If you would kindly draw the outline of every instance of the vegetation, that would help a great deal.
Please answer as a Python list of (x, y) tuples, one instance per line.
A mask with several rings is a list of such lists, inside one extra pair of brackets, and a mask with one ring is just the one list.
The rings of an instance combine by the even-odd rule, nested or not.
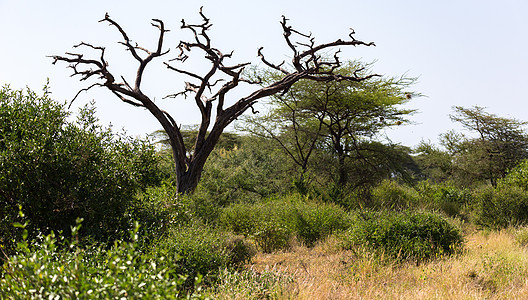
[[(154, 24), (160, 31), (158, 50), (153, 52), (132, 45), (124, 30), (107, 15), (104, 20), (119, 30), (129, 51), (140, 62), (134, 88), (125, 81), (119, 84), (107, 68), (103, 49), (83, 42), (80, 46), (101, 52), (100, 60), (87, 60), (81, 55), (55, 56), (54, 60), (70, 63), (75, 74), (87, 79), (95, 75), (106, 81), (89, 86), (105, 86), (125, 102), (148, 109), (164, 128), (147, 139), (132, 138), (99, 125), (93, 103), (74, 114), (52, 99), (46, 86), (42, 94), (29, 90), (13, 90), (4, 85), (0, 91), (0, 299), (214, 299), (447, 298), (527, 298), (528, 286), (525, 276), (528, 269), (528, 137), (522, 121), (496, 116), (479, 107), (455, 107), (452, 118), (472, 134), (450, 131), (441, 135), (439, 145), (423, 142), (414, 149), (385, 140), (379, 133), (386, 127), (403, 125), (414, 110), (401, 107), (418, 94), (408, 90), (415, 79), (381, 77), (370, 72), (366, 63), (340, 61), (337, 56), (320, 57), (318, 51), (341, 45), (370, 45), (354, 39), (319, 45), (309, 43), (292, 44), (292, 37), (309, 38), (282, 22), (286, 41), (294, 53), (291, 69), (267, 61), (260, 50), (261, 61), (273, 71), (256, 69), (253, 78), (242, 71), (246, 64), (226, 66), (223, 60), (229, 57), (211, 46), (207, 33), (210, 22), (201, 12), (204, 24), (181, 26), (193, 33), (197, 43), (180, 42), (181, 61), (193, 47), (205, 51), (213, 67), (204, 77), (166, 63), (168, 68), (197, 80), (177, 95), (194, 94), (203, 122), (196, 126), (181, 126), (142, 93), (140, 84), (144, 68), (153, 59), (162, 55), (164, 24), (156, 19)], [(266, 113), (240, 121), (237, 132), (224, 132), (225, 128), (260, 99), (270, 95)], [(229, 107), (224, 107), (225, 95), (239, 84), (259, 82), (264, 86)], [(216, 87), (209, 80), (220, 73), (226, 76)], [(216, 119), (210, 127), (213, 101), (216, 105)], [(145, 50), (146, 59), (137, 53)]]
[[(16, 221), (21, 223), (28, 222), (28, 229), (32, 238), (39, 232), (45, 235), (52, 231), (68, 233), (77, 218), (84, 218), (85, 224), (80, 234), (102, 241), (122, 238), (124, 232), (131, 228), (130, 212), (133, 208), (136, 195), (150, 186), (159, 185), (164, 175), (158, 166), (159, 160), (153, 147), (145, 141), (131, 139), (122, 134), (116, 134), (97, 125), (93, 106), (87, 106), (79, 112), (77, 121), (71, 122), (67, 120), (68, 114), (63, 106), (49, 99), (46, 89), (42, 97), (31, 91), (13, 91), (4, 86), (0, 91), (0, 208), (2, 215), (0, 222), (0, 245), (7, 247), (13, 246), (9, 241), (14, 238), (12, 223)], [(26, 218), (20, 219), (18, 215), (19, 207), (23, 208)]]

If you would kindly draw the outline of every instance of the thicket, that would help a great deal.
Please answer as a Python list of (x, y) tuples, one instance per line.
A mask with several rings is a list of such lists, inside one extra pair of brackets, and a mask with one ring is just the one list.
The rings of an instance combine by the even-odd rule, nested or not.
[(484, 227), (498, 229), (512, 226), (524, 225), (528, 224), (528, 175), (528, 161), (526, 160), (511, 170), (505, 177), (499, 180), (496, 187), (487, 186), (475, 191), (475, 200), (473, 204), (473, 217), (475, 223)]
[[(117, 134), (97, 124), (93, 106), (87, 106), (80, 110), (76, 121), (70, 121), (64, 105), (51, 100), (46, 88), (42, 96), (32, 91), (14, 91), (5, 86), (0, 91), (0, 211), (2, 215), (0, 222), (0, 244), (5, 248), (11, 247), (10, 242), (15, 236), (12, 226), (13, 221), (23, 223), (27, 221), (29, 231), (32, 236), (38, 232), (46, 235), (52, 231), (68, 233), (77, 218), (84, 217), (85, 223), (80, 234), (102, 241), (122, 238), (131, 227), (130, 214), (136, 195), (150, 186), (158, 185), (164, 176), (159, 167), (159, 160), (154, 148), (148, 142), (130, 138), (123, 134)], [(18, 215), (19, 207), (25, 212), (25, 219), (20, 219)]]

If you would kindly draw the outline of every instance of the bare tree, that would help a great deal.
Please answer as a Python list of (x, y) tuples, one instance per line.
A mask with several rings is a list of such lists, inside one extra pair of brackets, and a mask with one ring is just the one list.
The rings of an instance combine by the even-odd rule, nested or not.
[[(52, 56), (54, 65), (57, 61), (67, 62), (73, 71), (72, 77), (78, 75), (82, 81), (95, 76), (99, 81), (78, 92), (74, 99), (83, 91), (96, 87), (106, 87), (122, 101), (134, 106), (145, 108), (159, 121), (169, 138), (174, 160), (178, 191), (182, 193), (192, 193), (199, 181), (205, 162), (217, 143), (224, 129), (233, 121), (256, 103), (259, 99), (278, 93), (286, 93), (293, 84), (301, 79), (306, 79), (323, 82), (347, 80), (361, 81), (376, 75), (362, 77), (357, 74), (346, 76), (333, 73), (341, 66), (337, 49), (331, 59), (324, 59), (320, 53), (342, 46), (374, 46), (373, 42), (367, 43), (355, 39), (353, 30), (349, 35), (347, 40), (339, 40), (317, 45), (313, 37), (299, 32), (287, 24), (288, 19), (283, 16), (281, 22), (285, 41), (293, 53), (290, 67), (283, 62), (278, 65), (268, 61), (263, 54), (262, 47), (258, 50), (258, 56), (265, 65), (280, 72), (283, 76), (279, 80), (255, 90), (248, 95), (237, 100), (230, 106), (225, 105), (227, 94), (242, 83), (253, 84), (258, 83), (243, 77), (243, 69), (251, 63), (245, 63), (230, 65), (225, 63), (226, 59), (231, 58), (232, 52), (227, 54), (212, 46), (208, 31), (212, 25), (201, 9), (199, 13), (202, 19), (201, 24), (189, 24), (182, 20), (181, 29), (190, 31), (195, 38), (189, 41), (181, 41), (176, 48), (179, 52), (177, 58), (164, 62), (167, 68), (190, 78), (183, 91), (166, 97), (172, 97), (193, 95), (196, 104), (201, 114), (201, 121), (193, 149), (186, 149), (178, 124), (167, 112), (159, 108), (140, 88), (145, 68), (154, 59), (166, 55), (170, 50), (164, 50), (164, 35), (168, 31), (161, 20), (153, 19), (152, 25), (160, 29), (156, 51), (151, 51), (136, 44), (132, 45), (131, 41), (124, 29), (107, 14), (100, 22), (107, 22), (121, 33), (123, 39), (122, 43), (138, 63), (137, 73), (134, 84), (130, 84), (121, 76), (121, 82), (116, 81), (116, 77), (108, 69), (108, 64), (105, 59), (105, 48), (83, 42), (73, 47), (77, 48), (84, 47), (99, 51), (99, 58), (89, 60), (79, 53), (66, 53), (66, 56)], [(211, 65), (205, 75), (174, 66), (175, 62), (184, 63), (192, 50), (200, 51)], [(216, 105), (216, 118), (212, 121), (213, 105)], [(223, 78), (214, 80), (219, 76)]]

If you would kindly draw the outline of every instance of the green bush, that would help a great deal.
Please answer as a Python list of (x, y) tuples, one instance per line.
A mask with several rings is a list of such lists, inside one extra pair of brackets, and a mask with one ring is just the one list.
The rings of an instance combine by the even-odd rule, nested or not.
[(312, 246), (319, 240), (324, 238), (334, 232), (348, 227), (349, 222), (347, 213), (338, 205), (310, 201), (299, 195), (291, 195), (254, 204), (235, 204), (225, 208), (219, 218), (219, 225), (230, 231), (252, 237), (263, 251), (268, 252), (288, 248), (293, 237), (297, 238), (308, 246)]
[(176, 187), (172, 181), (164, 181), (161, 185), (146, 188), (146, 190), (133, 199), (130, 205), (128, 213), (132, 219), (138, 220), (140, 224), (143, 238), (150, 240), (162, 237), (167, 231), (171, 227), (188, 223), (194, 218), (194, 214), (192, 210), (191, 201), (188, 196), (179, 195)]
[(420, 201), (423, 208), (443, 212), (449, 216), (458, 216), (462, 215), (462, 211), (465, 206), (472, 202), (472, 198), (471, 194), (468, 190), (455, 187), (452, 183), (448, 182), (437, 184), (432, 184), (427, 181), (423, 181), (416, 186), (421, 199)]
[(252, 238), (260, 249), (266, 252), (271, 252), (276, 250), (288, 248), (293, 234), (293, 225), (284, 223), (282, 215), (289, 211), (289, 204), (283, 203), (262, 202), (254, 204), (240, 203), (231, 205), (224, 209), (219, 217), (219, 226), (226, 230)]
[(390, 180), (385, 180), (381, 183), (372, 190), (372, 197), (371, 202), (369, 206), (379, 209), (386, 209), (403, 210), (411, 207), (415, 207), (418, 202), (418, 195), (415, 190), (401, 185), (394, 181)]
[[(159, 255), (167, 257), (167, 267), (173, 268), (176, 272), (190, 275), (189, 279), (191, 280), (200, 274), (212, 278), (222, 269), (239, 267), (251, 259), (255, 252), (251, 245), (240, 237), (234, 236), (205, 225), (197, 221), (194, 221), (187, 224), (172, 227), (169, 231), (167, 235), (159, 239), (155, 245), (153, 251)], [(189, 280), (187, 284), (193, 283)]]
[[(30, 233), (42, 232), (46, 234), (53, 230), (67, 232), (78, 217), (85, 219), (81, 234), (91, 235), (100, 240), (114, 239), (122, 236), (132, 226), (126, 213), (131, 201), (138, 192), (151, 185), (158, 184), (163, 175), (158, 169), (158, 159), (152, 146), (145, 142), (115, 134), (110, 130), (97, 125), (93, 107), (88, 106), (80, 111), (77, 121), (71, 122), (67, 120), (68, 115), (64, 106), (53, 101), (45, 89), (43, 96), (31, 91), (14, 91), (4, 86), (0, 91), (0, 211), (0, 244), (7, 248), (13, 245), (14, 234), (11, 224), (15, 221), (22, 222), (29, 220)], [(26, 220), (18, 219), (17, 215), (20, 205), (25, 213)]]
[(397, 213), (391, 212), (369, 212), (357, 214), (351, 228), (339, 235), (344, 249), (356, 249), (361, 246), (380, 254), (397, 259), (423, 260), (454, 253), (462, 243), (461, 231), (438, 215), (430, 213), (406, 212)]
[(496, 188), (490, 187), (482, 188), (474, 192), (473, 215), (473, 219), (476, 224), (486, 227), (495, 229), (504, 228), (513, 225), (523, 225), (528, 224), (528, 160), (525, 160), (516, 167), (509, 171), (505, 177), (499, 180)]
[(499, 180), (499, 185), (503, 185), (507, 186), (510, 185), (516, 186), (528, 192), (528, 160), (525, 160), (520, 163), (516, 167), (509, 171), (505, 177)]
[(520, 225), (528, 223), (528, 193), (523, 189), (517, 186), (500, 184), (497, 188), (489, 187), (483, 188), (475, 192), (474, 196), (473, 213), (473, 221), (478, 225), (485, 227), (497, 229), (507, 227), (511, 225)]
[(280, 154), (279, 155), (267, 145), (266, 141), (260, 140), (250, 137), (244, 137), (240, 146), (237, 146), (229, 150), (222, 148), (216, 149), (208, 159), (207, 164), (205, 165), (201, 180), (196, 190), (195, 197), (199, 197), (207, 199), (214, 199), (217, 206), (224, 207), (232, 203), (241, 202), (255, 202), (263, 199), (273, 194), (287, 190), (291, 185), (284, 169)]
[[(137, 228), (132, 233), (132, 241), (128, 243), (124, 242), (117, 242), (109, 249), (93, 246), (87, 248), (79, 246), (74, 240), (70, 242), (65, 241), (61, 238), (56, 238), (53, 233), (44, 237), (40, 243), (31, 244), (24, 240), (18, 243), (16, 254), (8, 257), (2, 267), (3, 271), (0, 274), (0, 299), (133, 299), (182, 299), (187, 297), (195, 299), (203, 299), (199, 289), (194, 289), (194, 293), (188, 295), (183, 288), (185, 276), (175, 273), (173, 269), (163, 266), (164, 257), (148, 255), (139, 251), (137, 243)], [(74, 233), (80, 228), (75, 226)]]

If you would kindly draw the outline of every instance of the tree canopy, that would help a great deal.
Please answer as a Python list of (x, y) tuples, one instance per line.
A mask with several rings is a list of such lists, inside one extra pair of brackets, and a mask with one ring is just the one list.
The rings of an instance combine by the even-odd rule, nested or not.
[[(415, 82), (415, 78), (388, 78), (371, 76), (369, 65), (356, 61), (345, 64), (334, 72), (345, 77), (354, 75), (369, 78), (359, 82), (343, 81), (317, 82), (302, 80), (293, 85), (286, 93), (275, 95), (269, 102), (271, 108), (267, 114), (261, 117), (249, 117), (244, 125), (251, 132), (274, 140), (301, 169), (303, 173), (307, 170), (310, 159), (316, 149), (327, 151), (336, 159), (337, 176), (339, 185), (344, 185), (348, 182), (347, 160), (362, 160), (369, 165), (374, 156), (366, 152), (374, 152), (381, 149), (370, 144), (382, 129), (407, 123), (407, 118), (414, 110), (401, 107), (412, 98), (413, 93), (407, 89)], [(267, 81), (272, 81), (276, 74), (263, 72)]]

